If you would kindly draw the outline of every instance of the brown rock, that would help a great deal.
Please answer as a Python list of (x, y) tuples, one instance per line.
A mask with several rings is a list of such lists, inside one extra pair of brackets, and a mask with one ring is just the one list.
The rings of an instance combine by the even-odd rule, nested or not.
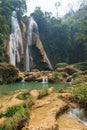
[(48, 89), (48, 94), (50, 94), (54, 92), (54, 87), (52, 87)]
[(33, 90), (29, 92), (31, 93), (30, 94), (37, 99), (39, 95), (39, 91), (37, 90)]

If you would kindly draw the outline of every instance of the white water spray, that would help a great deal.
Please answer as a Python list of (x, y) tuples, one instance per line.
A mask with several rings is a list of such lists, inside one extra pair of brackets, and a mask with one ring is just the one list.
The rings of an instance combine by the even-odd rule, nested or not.
[(16, 11), (13, 11), (11, 18), (11, 31), (9, 45), (9, 50), (10, 56), (9, 54), (10, 58), (10, 63), (14, 65), (16, 65), (16, 59), (19, 64), (20, 60), (20, 55), (24, 53), (23, 50), (23, 43), (22, 38), (21, 31), (18, 21)]
[(33, 59), (31, 55), (30, 48), (30, 47), (32, 44), (32, 35), (33, 29), (36, 29), (37, 31), (38, 26), (37, 28), (37, 24), (31, 16), (29, 19), (28, 31), (27, 34), (28, 35), (26, 49), (26, 71), (30, 71), (30, 59), (34, 60)]

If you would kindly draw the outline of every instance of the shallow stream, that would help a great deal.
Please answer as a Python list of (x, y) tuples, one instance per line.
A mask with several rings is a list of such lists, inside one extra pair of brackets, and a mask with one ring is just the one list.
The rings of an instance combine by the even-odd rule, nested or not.
[(70, 116), (73, 117), (78, 118), (76, 119), (82, 123), (87, 127), (87, 117), (86, 117), (84, 109), (76, 108), (72, 109), (71, 109), (69, 113)]

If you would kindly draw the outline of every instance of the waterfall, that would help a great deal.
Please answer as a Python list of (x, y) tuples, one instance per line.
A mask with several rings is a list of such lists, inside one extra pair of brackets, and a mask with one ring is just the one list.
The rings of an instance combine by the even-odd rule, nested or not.
[(25, 53), (23, 51), (23, 44), (21, 31), (18, 21), (16, 11), (14, 11), (12, 12), (11, 21), (11, 31), (9, 45), (9, 49), (10, 63), (14, 65), (16, 65), (16, 60), (19, 64), (20, 62), (20, 58), (21, 54)]
[(10, 34), (9, 49), (10, 57), (10, 63), (13, 65), (15, 65), (15, 61), (17, 61), (15, 59), (16, 55), (16, 51), (14, 39), (14, 35), (12, 34)]
[(78, 121), (79, 121), (85, 125), (87, 128), (87, 118), (85, 114), (85, 110), (84, 109), (76, 108), (71, 108), (70, 112), (69, 113), (70, 117), (74, 117), (78, 119)]
[(37, 24), (31, 16), (29, 19), (28, 31), (27, 34), (28, 35), (26, 49), (26, 71), (30, 71), (30, 59), (33, 60), (32, 55), (31, 57), (30, 47), (32, 44), (32, 33), (34, 29), (38, 30), (37, 27), (38, 29)]
[(30, 45), (31, 47), (32, 43), (32, 39), (33, 41), (32, 36), (34, 33), (37, 40), (36, 41), (36, 45), (38, 49), (39, 49), (41, 54), (42, 54), (44, 61), (45, 62), (46, 62), (51, 70), (53, 70), (53, 68), (47, 56), (42, 44), (39, 37), (38, 29), (38, 25), (37, 24), (31, 16), (29, 19), (28, 32), (27, 33), (28, 35), (26, 49), (26, 71), (30, 71), (30, 60), (33, 59), (31, 55)]

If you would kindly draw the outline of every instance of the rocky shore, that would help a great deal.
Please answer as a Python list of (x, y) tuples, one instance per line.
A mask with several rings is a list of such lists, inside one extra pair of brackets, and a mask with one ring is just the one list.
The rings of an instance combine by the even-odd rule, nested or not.
[[(87, 127), (82, 124), (79, 120), (74, 117), (71, 117), (68, 112), (69, 112), (69, 111), (72, 105), (72, 107), (77, 107), (77, 105), (73, 103), (73, 104), (66, 102), (62, 99), (59, 97), (62, 96), (62, 93), (58, 94), (60, 93), (56, 93), (52, 91), (51, 92), (48, 96), (46, 96), (41, 99), (37, 99), (35, 103), (32, 108), (31, 113), (30, 119), (26, 126), (21, 130), (87, 130)], [(71, 94), (67, 93), (68, 96)]]
[[(76, 118), (71, 116), (70, 116), (69, 112), (71, 107), (74, 108), (78, 107), (78, 104), (72, 103), (67, 100), (69, 98), (70, 94), (70, 93), (64, 90), (62, 90), (58, 93), (55, 93), (55, 91), (53, 87), (47, 90), (47, 95), (42, 97), (43, 98), (38, 98), (41, 91), (42, 90), (33, 90), (29, 92), (32, 97), (33, 95), (35, 103), (34, 104), (31, 108), (31, 114), (29, 119), (26, 123), (25, 127), (22, 128), (22, 130), (87, 130), (87, 127), (81, 122)], [(14, 93), (8, 97), (2, 100), (0, 110), (6, 111), (10, 104), (10, 107), (17, 104), (20, 104), (24, 101), (17, 99), (17, 95), (18, 95), (25, 92), (25, 90), (21, 90)], [(5, 119), (5, 117), (1, 118), (0, 119), (0, 125), (4, 123)]]

